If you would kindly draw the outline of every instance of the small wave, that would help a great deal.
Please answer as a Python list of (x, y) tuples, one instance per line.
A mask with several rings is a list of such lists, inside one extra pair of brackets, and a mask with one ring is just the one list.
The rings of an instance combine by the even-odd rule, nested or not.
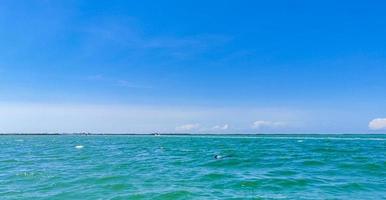
[(82, 145), (76, 145), (75, 148), (77, 149), (81, 149), (85, 147)]
[(157, 196), (157, 199), (186, 199), (193, 195), (191, 192), (182, 190), (178, 190), (176, 191), (168, 191), (164, 193), (159, 194), (159, 196)]
[(22, 172), (15, 174), (18, 176), (29, 177), (34, 176), (37, 174), (33, 172), (29, 172), (25, 171), (27, 172)]

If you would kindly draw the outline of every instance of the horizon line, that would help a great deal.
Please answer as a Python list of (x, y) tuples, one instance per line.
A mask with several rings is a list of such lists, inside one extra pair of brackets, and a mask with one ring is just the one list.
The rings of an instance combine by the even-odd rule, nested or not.
[(90, 133), (86, 132), (84, 133), (80, 132), (68, 133), (30, 133), (24, 132), (22, 133), (0, 133), (0, 135), (79, 135), (83, 136), (92, 135), (166, 135), (164, 136), (173, 135), (225, 135), (386, 135), (386, 133), (161, 133), (157, 132), (151, 133)]

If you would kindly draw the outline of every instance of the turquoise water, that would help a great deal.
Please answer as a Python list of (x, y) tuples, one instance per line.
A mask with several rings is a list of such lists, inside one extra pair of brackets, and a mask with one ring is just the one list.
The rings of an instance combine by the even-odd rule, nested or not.
[[(17, 199), (191, 199), (386, 199), (386, 135), (298, 135), (224, 136), (136, 136), (0, 136), (0, 200)], [(213, 158), (218, 154), (218, 159)]]

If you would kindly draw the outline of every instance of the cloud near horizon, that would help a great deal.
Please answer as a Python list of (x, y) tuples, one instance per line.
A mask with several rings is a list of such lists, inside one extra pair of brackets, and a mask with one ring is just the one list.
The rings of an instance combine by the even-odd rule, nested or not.
[[(252, 130), (248, 122), (256, 118), (255, 116), (265, 116), (286, 120), (284, 121), (295, 120), (300, 121), (301, 113), (298, 111), (289, 109), (249, 108), (244, 108), (230, 107), (226, 108), (218, 107), (204, 107), (192, 106), (188, 107), (153, 105), (128, 105), (116, 104), (112, 105), (108, 104), (65, 104), (43, 103), (10, 103), (0, 102), (0, 133), (43, 133), (48, 132), (52, 133), (57, 132), (64, 133), (81, 132), (104, 133), (140, 133), (161, 132), (165, 133), (170, 132), (216, 132), (248, 133)], [(282, 123), (264, 121), (255, 123), (255, 128), (266, 126), (280, 125)], [(233, 118), (235, 114), (243, 117)], [(284, 132), (289, 130), (280, 130)], [(268, 128), (266, 131), (271, 132)]]
[(369, 123), (368, 127), (372, 130), (386, 130), (386, 118), (378, 118), (371, 120)]
[(229, 126), (228, 124), (223, 124), (225, 125), (217, 125), (212, 128), (212, 130), (226, 130), (230, 127)]
[(272, 128), (277, 128), (282, 127), (286, 125), (287, 124), (283, 122), (273, 121), (257, 120), (259, 121), (255, 121), (252, 125), (252, 128), (255, 129)]
[(179, 126), (174, 129), (177, 131), (189, 131), (198, 130), (196, 129), (200, 128), (200, 124), (185, 124), (180, 126)]

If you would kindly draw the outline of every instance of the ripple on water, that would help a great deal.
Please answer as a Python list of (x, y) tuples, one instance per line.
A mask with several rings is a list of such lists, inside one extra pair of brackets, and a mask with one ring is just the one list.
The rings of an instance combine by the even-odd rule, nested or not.
[(302, 161), (302, 165), (306, 166), (307, 167), (311, 167), (322, 166), (326, 164), (326, 163), (322, 161), (312, 160), (304, 160), (306, 161)]
[(274, 171), (269, 171), (268, 174), (268, 176), (275, 177), (280, 176), (284, 176), (288, 177), (293, 176), (298, 174), (300, 172), (297, 172), (293, 170), (272, 170)]
[(201, 180), (204, 181), (208, 181), (208, 182), (220, 180), (229, 179), (235, 178), (236, 177), (230, 174), (220, 173), (209, 173), (211, 174), (206, 174), (201, 177)]
[(178, 200), (179, 199), (184, 200), (189, 198), (193, 196), (195, 196), (191, 192), (183, 190), (179, 190), (177, 191), (170, 191), (162, 193), (154, 197), (156, 198), (153, 199), (174, 199)]

